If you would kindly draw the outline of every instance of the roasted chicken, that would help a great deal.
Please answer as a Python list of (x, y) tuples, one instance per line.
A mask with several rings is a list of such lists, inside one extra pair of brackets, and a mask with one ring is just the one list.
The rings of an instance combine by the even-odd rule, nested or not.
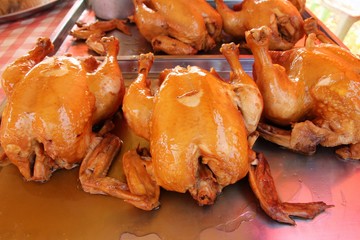
[[(116, 58), (119, 49), (117, 39), (113, 37), (101, 39), (108, 54), (103, 63), (99, 63), (93, 58), (89, 58), (83, 61), (78, 60), (73, 57), (57, 56), (44, 58), (54, 48), (49, 38), (40, 38), (35, 47), (26, 55), (18, 59), (5, 70), (2, 76), (2, 81), (6, 87), (7, 101), (2, 117), (0, 132), (1, 145), (10, 163), (15, 165), (26, 180), (31, 181), (47, 181), (54, 170), (63, 168), (68, 169), (78, 165), (91, 151), (97, 151), (109, 156), (120, 148), (120, 140), (115, 135), (105, 134), (111, 125), (107, 122), (101, 132), (94, 133), (92, 129), (93, 125), (100, 123), (115, 113), (121, 104), (125, 89), (121, 71), (118, 65)], [(105, 142), (110, 145), (105, 147), (98, 142)]]
[(269, 49), (276, 50), (284, 50), (291, 49), (304, 35), (303, 24), (303, 20), (299, 12), (293, 4), (286, 0), (245, 0), (238, 5), (236, 5), (236, 10), (232, 10), (225, 4), (223, 0), (215, 0), (217, 10), (220, 14), (223, 20), (223, 28), (226, 33), (237, 39), (241, 40), (245, 39), (245, 32), (249, 30), (263, 26), (268, 26), (272, 31), (271, 35), (269, 38)]
[(220, 15), (204, 0), (196, 0), (192, 1), (182, 0), (174, 0), (170, 1), (164, 0), (133, 0), (135, 8), (135, 13), (131, 18), (136, 24), (140, 32), (152, 45), (154, 52), (163, 52), (174, 55), (195, 54), (199, 51), (207, 51), (215, 47), (216, 43), (219, 39), (222, 31), (222, 20)]
[(131, 129), (138, 135), (148, 140), (150, 144), (149, 151), (144, 149), (130, 150), (123, 157), (123, 165), (129, 188), (129, 193), (141, 199), (124, 199), (130, 203), (147, 211), (159, 207), (160, 187), (170, 191), (174, 191), (184, 193), (189, 192), (199, 205), (206, 205), (213, 204), (217, 196), (223, 188), (238, 181), (243, 178), (249, 173), (250, 184), (266, 213), (277, 221), (294, 224), (289, 215), (293, 215), (306, 218), (312, 218), (317, 214), (330, 206), (322, 202), (300, 204), (292, 203), (282, 203), (279, 199), (271, 176), (269, 167), (263, 155), (258, 155), (251, 149), (256, 137), (255, 130), (261, 114), (263, 105), (262, 98), (257, 87), (251, 78), (243, 70), (239, 61), (239, 49), (234, 43), (221, 46), (221, 51), (227, 59), (232, 69), (231, 77), (229, 83), (222, 80), (214, 70), (210, 72), (195, 66), (189, 66), (185, 68), (178, 66), (172, 69), (165, 69), (160, 75), (159, 79), (160, 85), (155, 94), (151, 93), (151, 82), (147, 77), (153, 62), (153, 55), (149, 53), (140, 56), (138, 78), (130, 85), (124, 98), (123, 111), (126, 120)]
[[(313, 33), (308, 36), (305, 47), (290, 50), (282, 52), (268, 51), (271, 34), (271, 29), (264, 27), (247, 32), (246, 40), (254, 55), (254, 66), (253, 75), (264, 99), (264, 106), (263, 117), (273, 125), (259, 124), (259, 130), (264, 138), (295, 151), (307, 154), (315, 153), (317, 144), (327, 147), (343, 146), (335, 152), (342, 158), (360, 159), (360, 59), (345, 49), (334, 44), (322, 43), (316, 44), (316, 35)], [(280, 130), (274, 126), (292, 127), (290, 131)]]

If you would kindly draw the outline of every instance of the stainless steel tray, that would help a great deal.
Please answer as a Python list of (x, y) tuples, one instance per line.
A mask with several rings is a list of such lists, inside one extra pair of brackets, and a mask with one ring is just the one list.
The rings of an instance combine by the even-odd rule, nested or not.
[[(360, 163), (356, 161), (341, 161), (334, 154), (334, 149), (319, 148), (314, 156), (305, 156), (296, 154), (260, 139), (255, 146), (255, 150), (263, 152), (269, 161), (275, 182), (282, 200), (291, 202), (322, 201), (335, 206), (311, 220), (297, 220), (297, 226), (291, 226), (280, 224), (268, 218), (260, 208), (258, 203), (248, 185), (248, 180), (244, 179), (233, 185), (226, 187), (213, 206), (199, 207), (189, 194), (184, 194), (162, 191), (160, 209), (148, 212), (137, 209), (121, 200), (112, 197), (88, 194), (82, 191), (77, 177), (78, 169), (56, 171), (48, 183), (25, 182), (14, 166), (0, 167), (0, 239), (133, 239), (169, 239), (174, 240), (191, 239), (321, 239), (360, 239), (360, 204), (357, 186), (360, 181)], [(157, 56), (151, 72), (151, 78), (155, 79), (163, 68), (178, 65), (197, 65), (206, 69), (213, 67), (225, 78), (230, 70), (227, 63), (219, 54), (184, 57)], [(122, 118), (120, 113), (115, 118), (116, 128), (114, 132), (125, 141), (120, 153), (110, 170), (110, 176), (122, 179), (121, 156), (123, 152), (140, 144), (147, 145), (145, 141), (133, 135)], [(64, 20), (57, 37), (52, 39), (61, 43), (56, 46), (59, 54), (70, 46), (80, 45), (64, 34), (86, 10), (85, 2), (74, 6), (68, 19)], [(128, 85), (135, 78), (137, 69), (136, 53), (135, 55), (119, 55), (119, 62)], [(246, 71), (251, 73), (252, 57), (245, 54), (239, 58)]]
[[(335, 157), (332, 149), (320, 148), (316, 155), (308, 157), (289, 152), (265, 141), (259, 140), (254, 149), (265, 153), (269, 161), (275, 182), (282, 200), (294, 202), (317, 201), (322, 200), (335, 206), (311, 220), (297, 220), (297, 226), (291, 226), (280, 224), (268, 218), (260, 208), (248, 184), (247, 178), (233, 185), (226, 187), (213, 206), (198, 207), (190, 195), (164, 191), (161, 192), (161, 209), (148, 212), (138, 209), (118, 199), (112, 197), (88, 194), (82, 191), (77, 177), (79, 169), (56, 171), (50, 181), (45, 183), (24, 182), (15, 166), (0, 167), (0, 189), (1, 193), (0, 204), (0, 239), (142, 239), (166, 239), (177, 240), (188, 239), (192, 240), (199, 239), (209, 240), (218, 239), (358, 239), (360, 232), (359, 228), (360, 218), (358, 212), (360, 208), (356, 187), (360, 179), (359, 162), (341, 161)], [(123, 179), (120, 158), (123, 152), (137, 146), (139, 142), (143, 145), (147, 143), (133, 135), (121, 119), (121, 114), (115, 118), (117, 127), (115, 133), (125, 141), (122, 150), (110, 171), (110, 176)]]
[[(132, 36), (128, 36), (116, 30), (107, 33), (117, 37), (120, 42), (120, 49), (119, 56), (123, 61), (127, 57), (136, 55), (152, 51), (152, 47), (140, 34), (135, 24), (128, 24)], [(64, 36), (67, 36), (70, 29), (60, 25), (59, 33), (60, 31), (62, 46), (58, 49), (57, 54), (70, 53), (82, 56), (96, 53), (89, 51), (83, 40), (75, 41), (73, 37), (69, 36), (65, 39)], [(95, 13), (89, 8), (82, 12), (86, 7), (84, 0), (77, 2), (80, 10), (73, 14), (62, 24), (68, 26), (73, 26), (75, 21), (89, 22), (93, 22), (96, 20)], [(339, 45), (346, 47), (320, 20), (319, 23), (320, 30), (324, 32), (327, 36)], [(200, 52), (195, 56), (206, 59), (210, 56), (221, 56), (219, 49), (222, 43), (219, 43), (214, 49), (208, 52)], [(302, 14), (303, 18), (316, 17), (316, 16), (312, 14), (310, 10), (306, 9)], [(247, 49), (241, 47), (241, 55), (247, 56), (245, 55), (251, 56), (251, 52)], [(241, 1), (225, 0), (227, 5), (232, 6), (236, 3), (242, 2)], [(304, 46), (304, 38), (298, 42), (296, 46)], [(223, 41), (232, 41), (231, 37), (225, 36)], [(216, 6), (213, 0), (207, 1), (213, 6)], [(158, 57), (167, 56), (160, 53), (159, 52)], [(53, 38), (56, 42), (57, 37)]]
[[(88, 49), (88, 48), (83, 40), (76, 40), (68, 34), (72, 28), (76, 28), (75, 23), (77, 21), (89, 23), (96, 21), (97, 19), (94, 12), (87, 6), (85, 0), (77, 1), (77, 5), (59, 27), (58, 34), (53, 38), (57, 55), (70, 54), (83, 57), (89, 55), (96, 55), (96, 53)], [(117, 30), (111, 31), (106, 34), (118, 37), (120, 44), (120, 50), (118, 56), (118, 61), (121, 66), (126, 79), (130, 75), (132, 80), (137, 68), (137, 64), (136, 59), (140, 53), (152, 52), (151, 44), (144, 39), (139, 32), (135, 24), (128, 24), (132, 36), (126, 35)], [(213, 67), (220, 72), (228, 72), (229, 68), (227, 63), (219, 51), (221, 44), (220, 42), (215, 48), (208, 52), (201, 52), (192, 56), (171, 56), (157, 52), (155, 62), (151, 72), (158, 71), (157, 67), (166, 67), (178, 64), (184, 66), (189, 65), (197, 65), (206, 69)], [(240, 48), (240, 60), (246, 72), (251, 74), (252, 70), (253, 59), (251, 51), (244, 48)], [(320, 30), (324, 32), (328, 37), (342, 47), (346, 47), (320, 20), (319, 23)], [(316, 17), (307, 9), (302, 14), (303, 18)], [(241, 2), (241, 0), (224, 0), (228, 5), (232, 6), (237, 3)], [(304, 46), (304, 37), (295, 45), (298, 46)], [(212, 6), (216, 6), (213, 0), (208, 1)], [(231, 38), (225, 37), (224, 41), (231, 41)]]

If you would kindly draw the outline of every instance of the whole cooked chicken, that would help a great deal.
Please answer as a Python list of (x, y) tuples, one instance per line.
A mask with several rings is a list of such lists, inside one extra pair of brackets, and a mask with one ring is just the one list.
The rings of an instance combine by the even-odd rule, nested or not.
[(189, 66), (185, 68), (178, 66), (172, 69), (164, 69), (159, 78), (160, 85), (155, 94), (151, 93), (151, 82), (147, 77), (153, 62), (153, 57), (152, 53), (140, 55), (139, 64), (139, 74), (137, 78), (129, 87), (124, 97), (123, 110), (124, 116), (131, 129), (138, 135), (148, 140), (150, 144), (150, 149), (130, 150), (123, 155), (123, 166), (129, 188), (129, 194), (133, 194), (133, 198), (125, 198), (126, 201), (142, 209), (150, 210), (159, 207), (160, 187), (170, 191), (174, 191), (184, 193), (189, 192), (199, 205), (206, 205), (213, 204), (217, 196), (223, 188), (238, 181), (243, 178), (249, 173), (249, 178), (252, 189), (260, 201), (262, 207), (267, 214), (277, 221), (294, 224), (289, 215), (293, 215), (306, 218), (312, 218), (317, 214), (330, 206), (322, 202), (306, 203), (301, 204), (293, 203), (282, 203), (278, 198), (268, 165), (262, 154), (257, 155), (251, 148), (256, 138), (255, 130), (261, 114), (263, 105), (262, 98), (256, 85), (250, 77), (243, 70), (239, 61), (239, 50), (235, 43), (222, 45), (221, 51), (229, 62), (232, 72), (229, 82), (222, 80), (214, 70), (210, 72), (195, 66)]
[(240, 40), (245, 39), (245, 32), (249, 30), (263, 26), (267, 26), (273, 31), (269, 37), (269, 49), (276, 50), (287, 50), (292, 48), (304, 35), (303, 24), (303, 20), (299, 12), (293, 4), (286, 0), (245, 0), (236, 6), (235, 10), (230, 9), (224, 2), (223, 0), (215, 0), (217, 10), (220, 14), (223, 20), (223, 28), (226, 33)]
[[(121, 72), (116, 59), (118, 51), (118, 42), (115, 37), (101, 39), (108, 54), (103, 63), (99, 63), (93, 58), (88, 58), (82, 62), (73, 57), (59, 56), (45, 57), (54, 48), (49, 38), (39, 38), (36, 46), (26, 55), (18, 59), (5, 69), (2, 79), (7, 97), (7, 102), (2, 117), (0, 132), (1, 145), (9, 162), (15, 165), (26, 180), (45, 181), (49, 179), (53, 171), (62, 168), (68, 169), (77, 165), (91, 152), (95, 150), (109, 156), (108, 152), (115, 151), (120, 148), (120, 141), (117, 137), (110, 134), (102, 134), (108, 131), (111, 124), (104, 124), (102, 131), (95, 133), (92, 130), (93, 125), (102, 122), (114, 114), (121, 104), (125, 89)], [(105, 142), (110, 145), (105, 147), (98, 142)]]
[(315, 33), (309, 34), (304, 47), (281, 52), (273, 51), (268, 51), (271, 34), (271, 30), (265, 27), (248, 31), (246, 38), (248, 44), (253, 52), (255, 60), (253, 74), (264, 99), (264, 109), (263, 114), (265, 119), (278, 126), (292, 127), (289, 132), (264, 123), (258, 125), (262, 136), (271, 141), (283, 146), (305, 154), (313, 154), (319, 144), (326, 147), (343, 146), (335, 152), (342, 158), (360, 159), (360, 59), (345, 49), (334, 44), (324, 43), (315, 44), (317, 39)]
[(195, 54), (199, 51), (208, 51), (215, 47), (216, 43), (219, 39), (222, 31), (222, 19), (218, 12), (210, 6), (205, 0), (196, 0), (192, 1), (182, 0), (174, 0), (170, 1), (164, 0), (133, 0), (135, 8), (135, 12), (132, 18), (136, 24), (140, 32), (152, 45), (154, 52), (164, 52), (173, 55), (184, 55)]

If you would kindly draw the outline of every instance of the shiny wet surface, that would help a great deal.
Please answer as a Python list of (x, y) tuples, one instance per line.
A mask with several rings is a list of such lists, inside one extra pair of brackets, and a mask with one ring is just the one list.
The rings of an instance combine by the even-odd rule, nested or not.
[[(160, 209), (148, 212), (137, 209), (119, 199), (106, 196), (88, 194), (82, 191), (77, 177), (78, 169), (56, 171), (48, 183), (25, 182), (14, 165), (0, 168), (0, 239), (175, 239), (288, 239), (291, 235), (291, 239), (357, 239), (360, 235), (358, 226), (360, 222), (357, 186), (360, 180), (360, 163), (352, 161), (343, 161), (336, 158), (331, 149), (321, 149), (313, 156), (304, 156), (289, 152), (269, 143), (259, 140), (254, 149), (264, 152), (269, 162), (278, 191), (282, 200), (291, 202), (320, 201), (336, 205), (310, 221), (297, 220), (297, 226), (290, 226), (277, 223), (267, 217), (260, 208), (250, 188), (246, 179), (225, 188), (213, 206), (199, 207), (189, 194), (184, 194), (162, 191)], [(118, 118), (116, 133), (125, 141), (121, 153), (138, 145), (139, 141)], [(111, 168), (110, 175), (122, 179), (120, 157)], [(148, 143), (141, 140), (143, 147)]]
[[(360, 203), (357, 190), (360, 179), (360, 162), (343, 161), (336, 158), (332, 149), (320, 149), (315, 156), (303, 156), (282, 149), (272, 144), (259, 140), (255, 146), (256, 150), (263, 151), (269, 162), (278, 191), (282, 200), (294, 202), (311, 201), (324, 201), (335, 206), (311, 220), (297, 220), (297, 226), (290, 226), (277, 223), (267, 217), (260, 208), (250, 188), (246, 179), (225, 188), (213, 206), (199, 207), (189, 194), (184, 194), (162, 191), (160, 200), (162, 205), (158, 210), (147, 212), (138, 209), (118, 199), (107, 196), (91, 195), (82, 191), (77, 177), (78, 167), (71, 170), (61, 170), (54, 173), (50, 181), (46, 183), (25, 182), (17, 169), (13, 166), (0, 167), (0, 239), (111, 239), (169, 239), (173, 240), (184, 239), (311, 239), (359, 239)], [(165, 67), (173, 67), (173, 64), (188, 65), (195, 65), (208, 69), (212, 67), (228, 77), (228, 65), (221, 64), (225, 61), (205, 56), (195, 57), (191, 59), (159, 59), (153, 68), (154, 72)], [(139, 52), (147, 52), (151, 50), (140, 40), (128, 39), (124, 35), (123, 55), (135, 55)], [(122, 152), (138, 145), (138, 138), (124, 130), (116, 132), (124, 141)], [(124, 77), (133, 79), (136, 73), (137, 61), (121, 64)], [(111, 169), (110, 174), (122, 179), (120, 156)], [(71, 52), (82, 56), (81, 51), (87, 52), (86, 45), (77, 44), (80, 50)], [(253, 60), (242, 63), (246, 71), (251, 72)], [(69, 50), (69, 46), (65, 44), (62, 50)], [(141, 45), (139, 49), (130, 48)], [(67, 39), (72, 42), (71, 36)]]

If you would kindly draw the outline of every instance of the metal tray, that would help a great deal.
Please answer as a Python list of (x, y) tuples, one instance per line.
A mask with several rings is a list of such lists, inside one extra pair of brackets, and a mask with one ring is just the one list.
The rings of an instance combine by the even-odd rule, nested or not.
[[(324, 201), (335, 206), (311, 220), (297, 220), (297, 226), (291, 226), (280, 224), (268, 218), (260, 208), (258, 203), (250, 189), (246, 178), (233, 185), (226, 187), (213, 206), (199, 207), (189, 194), (161, 191), (161, 209), (148, 212), (136, 208), (114, 197), (88, 194), (82, 191), (78, 179), (78, 168), (70, 170), (62, 170), (55, 172), (50, 181), (45, 183), (24, 182), (15, 166), (0, 167), (0, 189), (1, 193), (0, 204), (0, 239), (122, 239), (152, 239), (191, 240), (202, 239), (206, 240), (227, 239), (358, 239), (360, 219), (358, 212), (360, 208), (356, 187), (360, 179), (360, 166), (358, 162), (341, 161), (335, 157), (332, 149), (320, 148), (316, 155), (309, 157), (295, 154), (260, 139), (255, 146), (255, 150), (264, 152), (269, 162), (276, 185), (282, 200), (291, 202)], [(117, 128), (114, 132), (124, 140), (121, 152), (110, 170), (109, 175), (123, 180), (120, 158), (123, 152), (140, 144), (144, 147), (147, 143), (131, 133), (119, 114), (115, 118)]]
[[(77, 21), (88, 23), (98, 20), (91, 8), (87, 8), (84, 0), (78, 1), (80, 10), (75, 13), (64, 22), (63, 23), (64, 26), (60, 26), (58, 31), (62, 37), (61, 38), (61, 46), (56, 45), (57, 54), (62, 55), (60, 54), (70, 53), (76, 56), (83, 56), (91, 54), (96, 56), (96, 53), (88, 50), (87, 46), (83, 40), (74, 41), (73, 37), (68, 35), (71, 24), (76, 28), (73, 24)], [(115, 36), (119, 39), (120, 43), (119, 60), (126, 60), (140, 54), (152, 51), (151, 44), (147, 42), (145, 38), (141, 36), (135, 24), (128, 24), (128, 26), (132, 35), (130, 36), (124, 34), (117, 30), (108, 32), (107, 35)], [(205, 60), (210, 57), (214, 58), (215, 57), (222, 58), (221, 54), (219, 51), (221, 44), (220, 42), (215, 48), (210, 51), (206, 52), (201, 51), (193, 57), (201, 60)], [(343, 47), (347, 47), (320, 21), (319, 22), (320, 30), (324, 32), (327, 36), (339, 45)], [(304, 19), (311, 17), (317, 18), (312, 14), (310, 10), (307, 9), (301, 14)], [(251, 57), (251, 51), (242, 47), (240, 50), (242, 56)], [(226, 0), (225, 1), (228, 6), (231, 6), (242, 1)], [(157, 57), (160, 58), (168, 57), (172, 58), (175, 56), (169, 56), (158, 52)], [(298, 46), (304, 46), (304, 37), (295, 45)], [(224, 36), (224, 42), (232, 41), (231, 36)], [(208, 2), (213, 6), (215, 6), (214, 1), (210, 0)], [(53, 38), (56, 42), (58, 37), (57, 36)], [(83, 5), (79, 3), (83, 1)]]
[[(84, 57), (90, 55), (98, 55), (89, 49), (83, 40), (76, 40), (68, 34), (71, 29), (76, 28), (75, 23), (77, 21), (88, 23), (98, 20), (91, 8), (87, 6), (85, 0), (79, 0), (70, 13), (68, 18), (61, 23), (53, 39), (56, 51), (56, 55), (72, 54), (74, 56)], [(129, 24), (128, 26), (132, 35), (130, 36), (124, 34), (117, 30), (111, 31), (106, 34), (109, 36), (114, 36), (119, 39), (120, 49), (118, 56), (118, 61), (121, 67), (126, 80), (133, 80), (137, 70), (137, 59), (139, 54), (143, 53), (152, 52), (151, 44), (140, 34), (135, 24)], [(228, 73), (230, 69), (226, 61), (220, 52), (221, 43), (218, 43), (216, 47), (210, 51), (206, 52), (200, 51), (198, 54), (189, 56), (172, 56), (161, 53), (157, 53), (155, 62), (151, 72), (160, 72), (165, 67), (172, 67), (175, 65), (187, 66), (188, 65), (196, 65), (205, 69), (209, 69), (212, 67), (221, 74)], [(240, 48), (240, 60), (245, 71), (250, 75), (252, 74), (253, 57), (250, 49)], [(324, 32), (329, 38), (342, 47), (346, 47), (320, 20), (319, 23), (320, 30)], [(241, 0), (224, 0), (228, 6), (232, 7), (235, 4), (241, 2)], [(304, 19), (311, 17), (317, 18), (307, 9), (302, 14)], [(304, 38), (299, 40), (296, 46), (304, 46)], [(230, 36), (225, 36), (223, 41), (228, 42), (232, 40)], [(212, 6), (216, 6), (213, 0), (208, 1)]]
[[(319, 148), (314, 156), (305, 156), (293, 153), (260, 139), (255, 145), (255, 150), (263, 152), (269, 161), (274, 179), (281, 199), (289, 202), (324, 201), (335, 206), (311, 220), (297, 220), (297, 226), (283, 225), (272, 220), (264, 214), (250, 188), (246, 178), (233, 185), (226, 187), (213, 206), (199, 207), (190, 195), (164, 191), (161, 192), (161, 209), (148, 212), (137, 209), (121, 200), (109, 196), (91, 195), (82, 191), (78, 178), (78, 167), (71, 170), (61, 170), (54, 173), (50, 181), (46, 183), (25, 182), (16, 168), (12, 165), (0, 168), (0, 239), (115, 239), (119, 240), (140, 239), (169, 239), (173, 240), (218, 239), (354, 239), (360, 238), (360, 214), (360, 202), (356, 187), (360, 180), (360, 163), (356, 161), (341, 161), (334, 154), (334, 149)], [(224, 59), (218, 54), (183, 57), (157, 56), (151, 72), (151, 78), (155, 79), (163, 68), (178, 65), (197, 65), (206, 69), (213, 67), (225, 77), (228, 75), (229, 69)], [(120, 159), (125, 150), (137, 147), (139, 143), (145, 146), (147, 142), (133, 135), (122, 118), (120, 113), (114, 117), (116, 125), (114, 132), (124, 141), (121, 151), (110, 170), (109, 175), (124, 180)], [(74, 23), (87, 10), (83, 2), (77, 5), (70, 11), (72, 15), (64, 21), (54, 40), (60, 43), (56, 46), (59, 54), (73, 44), (72, 39), (64, 34)], [(135, 78), (137, 66), (136, 55), (120, 55), (119, 60), (127, 85)], [(251, 73), (252, 57), (244, 54), (240, 59), (246, 71)]]

